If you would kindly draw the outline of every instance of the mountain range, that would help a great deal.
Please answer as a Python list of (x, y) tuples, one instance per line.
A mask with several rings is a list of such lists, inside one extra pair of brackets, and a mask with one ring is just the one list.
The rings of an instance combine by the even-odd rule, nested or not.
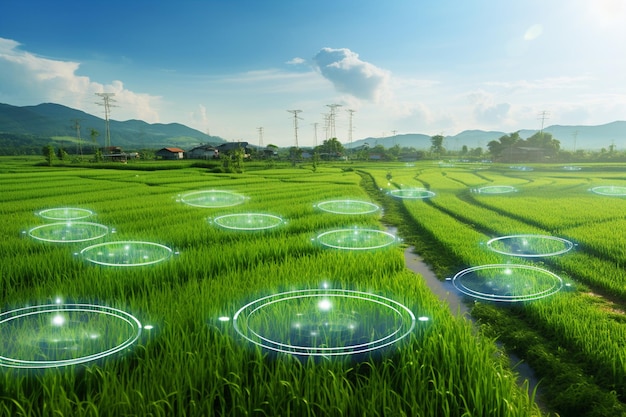
[[(593, 126), (575, 125), (570, 126), (554, 125), (546, 127), (543, 131), (551, 134), (553, 138), (560, 141), (560, 149), (571, 151), (584, 149), (589, 150), (599, 150), (603, 148), (608, 149), (612, 146), (619, 150), (626, 150), (626, 121), (616, 121), (606, 124)], [(458, 134), (449, 136), (445, 136), (443, 144), (445, 149), (454, 151), (459, 150), (465, 145), (470, 149), (480, 147), (486, 150), (488, 143), (493, 140), (497, 140), (505, 135), (509, 135), (513, 132), (472, 130), (466, 130)], [(413, 147), (417, 149), (429, 149), (431, 145), (431, 136), (423, 134), (400, 134), (395, 136), (383, 137), (370, 137), (355, 141), (347, 147), (359, 147), (366, 143), (371, 147), (378, 145), (388, 148), (397, 144), (401, 147)], [(520, 138), (526, 139), (539, 131), (537, 130), (524, 129), (519, 131)]]
[[(18, 148), (22, 145), (39, 148), (54, 141), (68, 148), (78, 143), (78, 133), (85, 145), (91, 145), (94, 138), (103, 147), (106, 128), (105, 119), (58, 104), (50, 103), (20, 107), (0, 103), (0, 146)], [(111, 146), (119, 146), (126, 150), (149, 148), (150, 149), (159, 149), (163, 147), (179, 147), (186, 149), (201, 144), (211, 143), (217, 145), (227, 141), (219, 137), (212, 136), (178, 123), (160, 124), (161, 123), (150, 124), (140, 120), (131, 120), (123, 121), (109, 120)], [(92, 130), (97, 131), (97, 137), (92, 137)]]
[[(33, 106), (15, 106), (0, 103), (0, 153), (6, 154), (9, 149), (40, 153), (42, 146), (55, 142), (66, 147), (76, 146), (79, 131), (83, 143), (91, 145), (93, 138), (91, 134), (92, 130), (98, 131), (96, 139), (100, 147), (104, 144), (105, 128), (105, 119), (61, 105), (52, 103), (45, 103)], [(146, 148), (157, 149), (164, 147), (179, 147), (187, 150), (200, 144), (209, 144), (218, 145), (227, 141), (218, 136), (210, 136), (197, 130), (178, 123), (161, 124), (161, 123), (150, 124), (140, 120), (115, 121), (109, 120), (111, 145), (120, 146), (126, 150), (134, 150)], [(571, 151), (583, 149), (596, 150), (613, 146), (620, 151), (626, 148), (626, 121), (616, 121), (610, 123), (594, 126), (575, 125), (571, 126), (552, 125), (542, 129), (560, 141), (561, 149)], [(347, 144), (338, 138), (347, 148), (355, 148), (367, 144), (371, 147), (381, 145), (387, 148), (396, 145), (424, 150), (431, 147), (431, 135), (411, 133), (385, 137), (369, 137), (357, 140)], [(446, 149), (454, 151), (466, 146), (470, 149), (480, 147), (486, 150), (488, 143), (512, 132), (473, 130), (467, 130), (458, 134), (446, 136), (443, 144)], [(519, 131), (520, 137), (525, 139), (535, 134), (537, 130), (524, 129)]]

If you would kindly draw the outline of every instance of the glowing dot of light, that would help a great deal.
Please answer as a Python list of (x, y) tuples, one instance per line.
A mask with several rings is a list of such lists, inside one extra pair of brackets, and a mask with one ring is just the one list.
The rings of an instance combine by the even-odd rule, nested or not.
[(327, 299), (322, 299), (318, 304), (318, 308), (323, 311), (329, 311), (331, 308), (332, 310), (332, 303)]
[(65, 322), (65, 318), (62, 315), (58, 314), (52, 318), (51, 323), (55, 326), (63, 326)]
[(146, 330), (151, 330), (155, 327), (152, 325), (145, 325), (143, 328)]
[(425, 322), (430, 320), (429, 317), (423, 316), (419, 317), (418, 316), (418, 321), (420, 321)]
[(217, 319), (222, 322), (226, 322), (230, 320), (230, 317), (226, 316), (222, 316)]

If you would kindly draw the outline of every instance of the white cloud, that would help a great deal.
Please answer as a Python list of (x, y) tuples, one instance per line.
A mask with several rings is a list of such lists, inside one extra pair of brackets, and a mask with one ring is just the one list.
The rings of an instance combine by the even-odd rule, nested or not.
[(125, 88), (122, 81), (115, 80), (108, 84), (103, 84), (92, 81), (89, 77), (76, 75), (80, 65), (76, 62), (50, 59), (37, 56), (26, 51), (21, 50), (18, 42), (8, 39), (0, 38), (0, 94), (0, 101), (15, 105), (25, 105), (38, 104), (44, 102), (52, 102), (87, 111), (95, 107), (94, 102), (98, 101), (95, 93), (109, 92), (115, 94), (114, 98), (118, 107), (112, 113), (112, 118), (117, 120), (130, 119), (140, 119), (149, 122), (159, 122), (159, 116), (157, 108), (161, 101), (160, 97), (140, 93), (136, 93)]
[(303, 58), (297, 57), (294, 58), (286, 62), (287, 64), (292, 65), (298, 65), (302, 64), (306, 62)]
[(337, 91), (349, 94), (360, 99), (371, 100), (375, 101), (387, 94), (390, 73), (370, 63), (360, 60), (358, 54), (346, 48), (337, 49), (327, 48), (322, 48), (313, 59), (315, 65), (323, 77), (331, 81)]

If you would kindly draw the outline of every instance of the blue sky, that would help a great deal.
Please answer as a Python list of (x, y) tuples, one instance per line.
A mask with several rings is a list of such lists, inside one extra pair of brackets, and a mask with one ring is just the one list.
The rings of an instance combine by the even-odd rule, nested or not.
[(222, 138), (259, 143), (259, 127), (263, 127), (263, 143), (290, 147), (295, 141), (292, 114), (286, 110), (301, 110), (297, 137), (300, 147), (321, 143), (329, 134), (326, 121), (331, 104), (336, 104), (335, 134), (342, 143), (350, 141), (348, 110), (352, 110), (352, 139), (414, 133), (453, 135), (468, 129), (512, 131), (541, 128), (540, 112), (546, 111), (545, 125), (596, 125), (626, 118), (626, 2), (619, 0), (528, 0), (507, 2), (492, 0), (444, 0), (432, 2), (418, 0), (216, 1), (92, 1), (4, 0), (0, 5), (0, 102), (21, 106), (53, 101), (100, 116), (104, 115), (95, 93), (112, 92), (116, 101), (110, 118), (117, 120), (141, 119), (151, 123), (181, 123)]

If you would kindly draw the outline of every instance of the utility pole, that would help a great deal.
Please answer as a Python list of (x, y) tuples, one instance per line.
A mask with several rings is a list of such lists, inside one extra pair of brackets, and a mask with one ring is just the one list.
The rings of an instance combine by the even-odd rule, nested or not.
[(259, 133), (259, 148), (262, 148), (263, 146), (263, 127), (258, 127), (257, 129)]
[(110, 111), (110, 107), (118, 107), (110, 103), (116, 101), (111, 97), (115, 96), (115, 93), (95, 93), (96, 95), (101, 97), (104, 103), (96, 103), (96, 104), (104, 106), (105, 112), (105, 152), (108, 151), (111, 146), (110, 127), (109, 123)]
[(288, 112), (293, 114), (294, 116), (294, 125), (295, 143), (295, 147), (298, 148), (299, 147), (298, 142), (298, 133), (297, 135), (298, 129), (298, 119), (303, 120), (297, 115), (303, 111), (301, 110), (287, 110)]
[(336, 114), (336, 108), (342, 106), (339, 104), (331, 104), (326, 106), (330, 108), (329, 120), (330, 128), (330, 138), (336, 138), (335, 124)]
[(578, 134), (578, 130), (577, 130), (572, 134), (574, 138), (574, 153), (576, 152), (577, 138)]
[(396, 138), (397, 130), (392, 130), (393, 144), (394, 147), (396, 144)]
[(539, 117), (538, 117), (541, 121), (541, 129), (540, 131), (542, 138), (543, 136), (544, 123), (546, 119), (549, 119), (549, 112), (544, 110), (539, 113)]

